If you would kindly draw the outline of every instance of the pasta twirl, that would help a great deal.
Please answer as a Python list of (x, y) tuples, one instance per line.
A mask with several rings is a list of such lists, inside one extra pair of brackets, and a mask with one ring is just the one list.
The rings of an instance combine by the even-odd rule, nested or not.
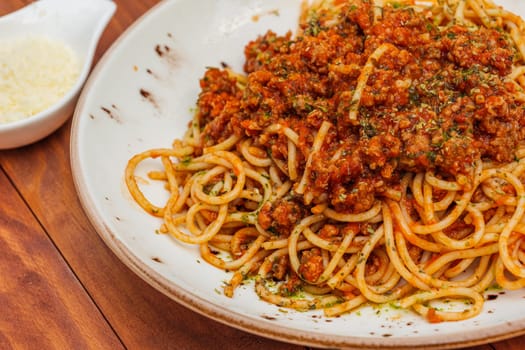
[[(244, 279), (254, 276), (256, 293), (266, 302), (299, 310), (324, 309), (327, 316), (341, 315), (367, 303), (390, 303), (413, 310), (432, 322), (460, 320), (476, 316), (483, 310), (483, 292), (494, 283), (511, 290), (525, 286), (525, 92), (525, 66), (524, 21), (488, 0), (397, 1), (325, 0), (305, 6), (296, 34), (278, 35), (270, 31), (246, 45), (244, 75), (227, 68), (209, 68), (200, 82), (201, 88), (194, 117), (183, 139), (175, 140), (171, 148), (148, 150), (131, 158), (126, 169), (126, 183), (134, 199), (147, 212), (162, 219), (161, 231), (185, 243), (198, 245), (201, 256), (211, 264), (234, 274), (223, 292), (231, 298)], [(171, 197), (164, 206), (155, 206), (144, 195), (135, 174), (138, 164), (148, 158), (159, 158), (164, 170), (149, 173), (152, 180), (164, 181)], [(466, 301), (461, 309), (437, 309), (435, 302), (452, 299)]]

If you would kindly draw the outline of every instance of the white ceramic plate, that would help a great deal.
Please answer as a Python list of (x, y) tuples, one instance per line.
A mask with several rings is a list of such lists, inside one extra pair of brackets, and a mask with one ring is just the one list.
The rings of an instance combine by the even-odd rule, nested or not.
[[(323, 317), (321, 312), (285, 312), (258, 299), (251, 285), (241, 287), (231, 300), (220, 293), (222, 283), (230, 277), (201, 260), (196, 248), (178, 243), (164, 235), (154, 234), (160, 222), (143, 212), (132, 200), (125, 187), (123, 175), (127, 160), (136, 153), (150, 148), (169, 147), (174, 137), (181, 137), (190, 118), (199, 90), (198, 81), (207, 66), (219, 66), (223, 61), (239, 71), (243, 65), (243, 46), (270, 28), (280, 34), (296, 28), (300, 5), (300, 0), (173, 0), (163, 2), (151, 10), (131, 27), (107, 53), (95, 69), (86, 85), (74, 115), (71, 149), (73, 175), (82, 204), (101, 237), (123, 262), (150, 284), (175, 300), (211, 318), (253, 333), (293, 343), (334, 348), (452, 348), (478, 344), (525, 333), (525, 291), (491, 293), (498, 298), (487, 301), (482, 314), (476, 318), (460, 322), (432, 324), (407, 311), (385, 308), (364, 308), (359, 312), (332, 319)], [(515, 11), (525, 14), (525, 4), (511, 0), (499, 1)], [(152, 190), (150, 194), (162, 202), (162, 191)]]

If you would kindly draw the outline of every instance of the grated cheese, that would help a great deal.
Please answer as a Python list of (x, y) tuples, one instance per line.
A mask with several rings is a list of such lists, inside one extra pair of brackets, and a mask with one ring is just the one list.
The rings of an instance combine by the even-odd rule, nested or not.
[(14, 121), (26, 118), (36, 114), (50, 107), (66, 94), (75, 82), (80, 72), (80, 65), (78, 59), (72, 49), (61, 43), (42, 36), (29, 36), (6, 40), (0, 40), (0, 124)]

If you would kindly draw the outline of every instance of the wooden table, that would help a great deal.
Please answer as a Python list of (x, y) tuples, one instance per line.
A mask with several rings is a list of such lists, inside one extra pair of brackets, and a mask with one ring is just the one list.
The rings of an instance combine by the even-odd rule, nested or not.
[[(245, 333), (208, 319), (189, 310), (156, 291), (123, 265), (101, 240), (89, 222), (80, 205), (73, 184), (69, 161), (70, 121), (54, 134), (41, 142), (15, 150), (0, 151), (0, 349), (89, 349), (305, 349), (305, 347), (282, 343)], [(97, 53), (96, 60), (131, 23), (159, 1), (157, 0), (117, 0), (118, 10), (102, 37)], [(473, 348), (477, 350), (516, 350), (525, 348), (525, 336)], [(0, 16), (29, 4), (31, 0), (0, 0)]]

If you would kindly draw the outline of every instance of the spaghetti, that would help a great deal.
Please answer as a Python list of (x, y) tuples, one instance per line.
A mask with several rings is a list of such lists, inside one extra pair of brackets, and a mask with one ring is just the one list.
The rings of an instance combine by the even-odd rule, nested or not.
[[(483, 292), (494, 283), (509, 290), (525, 286), (525, 112), (525, 27), (522, 19), (487, 0), (394, 1), (328, 0), (305, 6), (296, 35), (279, 36), (270, 31), (245, 46), (245, 75), (223, 68), (209, 68), (202, 79), (196, 112), (185, 136), (170, 148), (149, 150), (131, 157), (124, 176), (133, 199), (147, 212), (164, 220), (161, 229), (181, 242), (198, 245), (205, 261), (234, 274), (223, 290), (230, 298), (245, 279), (254, 276), (257, 295), (271, 304), (302, 310), (321, 309), (330, 317), (346, 313), (366, 303), (389, 303), (412, 309), (432, 322), (463, 320), (480, 314), (484, 301)], [(135, 170), (147, 158), (160, 158), (164, 170), (149, 172), (150, 179), (164, 181), (171, 197), (162, 208), (151, 203), (142, 192)], [(436, 302), (450, 299), (468, 301), (458, 309), (437, 308)]]

